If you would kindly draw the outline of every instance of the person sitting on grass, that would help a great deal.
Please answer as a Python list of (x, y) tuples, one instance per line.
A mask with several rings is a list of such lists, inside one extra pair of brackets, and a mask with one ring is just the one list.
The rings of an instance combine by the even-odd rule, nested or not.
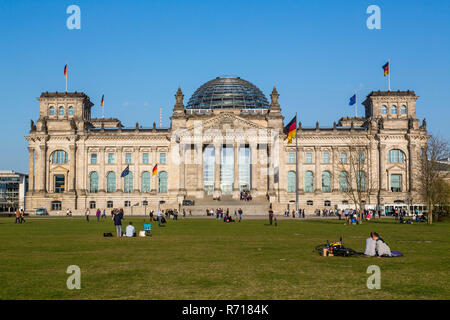
[(133, 226), (131, 221), (130, 221), (128, 226), (126, 228), (126, 236), (129, 237), (136, 237), (136, 234), (134, 226)]
[[(373, 242), (366, 240), (366, 249), (365, 254), (367, 255), (379, 257), (391, 257), (392, 255), (391, 251), (389, 247), (385, 241), (379, 236), (377, 232), (371, 232), (370, 234), (370, 238), (371, 238)], [(374, 242), (375, 244), (372, 243)]]

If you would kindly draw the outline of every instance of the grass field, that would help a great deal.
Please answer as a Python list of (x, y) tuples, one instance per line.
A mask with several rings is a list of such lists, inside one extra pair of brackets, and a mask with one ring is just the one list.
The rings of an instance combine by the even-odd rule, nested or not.
[[(97, 223), (94, 218), (89, 224), (82, 218), (28, 218), (25, 224), (14, 224), (14, 218), (1, 218), (0, 223), (0, 299), (450, 299), (450, 223), (399, 225), (389, 218), (356, 226), (346, 226), (342, 221), (313, 219), (305, 220), (280, 220), (278, 227), (268, 226), (267, 220), (245, 220), (241, 223), (226, 224), (214, 219), (188, 219), (168, 222), (164, 227), (153, 226), (153, 238), (103, 238), (103, 232), (114, 232), (114, 227), (110, 219)], [(345, 245), (361, 252), (370, 231), (378, 231), (393, 250), (402, 251), (405, 256), (401, 258), (321, 257), (313, 251), (314, 247), (329, 240), (338, 240), (342, 234)], [(381, 268), (381, 290), (370, 290), (366, 288), (367, 267), (374, 264)], [(68, 290), (66, 285), (68, 265), (78, 265), (81, 269), (81, 290)], [(132, 217), (137, 231), (143, 229), (144, 217)]]

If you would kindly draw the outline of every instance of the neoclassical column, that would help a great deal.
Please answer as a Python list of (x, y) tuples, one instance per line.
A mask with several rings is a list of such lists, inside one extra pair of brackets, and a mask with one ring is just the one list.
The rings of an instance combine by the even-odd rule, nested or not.
[(43, 193), (47, 192), (46, 184), (47, 164), (46, 157), (47, 159), (46, 153), (47, 149), (46, 145), (41, 145), (40, 147), (39, 160), (39, 186), (38, 191), (45, 192)]
[(380, 186), (380, 190), (385, 191), (386, 191), (387, 187), (386, 182), (386, 146), (380, 144), (379, 149), (379, 159), (380, 169), (379, 176)]
[(297, 155), (298, 159), (298, 173), (297, 171), (298, 177), (298, 186), (297, 186), (299, 193), (303, 193), (304, 191), (304, 183), (302, 171), (303, 158), (304, 154), (304, 148), (302, 147), (298, 147)]
[(314, 177), (315, 181), (314, 186), (315, 191), (321, 191), (322, 188), (320, 167), (321, 159), (320, 151), (321, 151), (320, 147), (314, 147), (315, 153), (315, 170)]
[(214, 191), (218, 192), (219, 190), (220, 192), (220, 174), (221, 156), (221, 152), (222, 146), (218, 144), (214, 144), (215, 157), (214, 180)]
[(185, 162), (186, 164), (185, 153), (186, 145), (181, 143), (179, 145), (180, 150), (179, 151), (180, 156), (179, 169), (179, 189), (180, 191), (184, 191), (186, 190), (185, 185)]
[(141, 149), (139, 147), (135, 147), (133, 150), (134, 152), (133, 156), (134, 158), (133, 165), (134, 173), (135, 177), (133, 185), (133, 191), (137, 192), (142, 191), (141, 188), (142, 184), (141, 183), (140, 161), (141, 161), (139, 149)]
[(273, 166), (273, 147), (271, 144), (267, 144), (267, 156), (268, 162), (267, 160), (268, 167), (268, 171), (269, 181), (268, 190), (270, 191), (274, 191), (274, 177), (275, 169)]
[(332, 157), (331, 155), (332, 163), (332, 192), (336, 192), (339, 190), (338, 187), (338, 182), (339, 170), (337, 166), (338, 166), (339, 161), (339, 157), (338, 155), (339, 151), (337, 147), (336, 146), (332, 146)]
[(195, 161), (197, 165), (197, 191), (203, 191), (204, 176), (203, 161), (203, 145), (201, 144), (197, 144), (196, 147), (196, 159)]
[(34, 191), (35, 186), (34, 181), (34, 149), (30, 147), (28, 147), (29, 155), (29, 170), (28, 174), (29, 178), (29, 189), (30, 191)]
[(123, 178), (121, 178), (121, 174), (124, 168), (122, 168), (122, 147), (117, 147), (117, 157), (116, 162), (117, 160), (116, 179), (116, 191), (121, 192), (123, 192), (124, 188), (123, 185)]
[(234, 158), (234, 181), (233, 190), (235, 191), (239, 191), (239, 151), (240, 147), (239, 143), (235, 142), (233, 146)]
[(105, 171), (105, 162), (106, 164), (105, 157), (105, 147), (100, 147), (100, 152), (98, 162), (99, 160), (99, 174), (98, 172), (99, 178), (99, 182), (98, 180), (99, 185), (98, 186), (99, 192), (105, 192), (106, 188), (105, 187), (105, 182), (106, 178)]
[(74, 144), (69, 146), (69, 164), (70, 162), (69, 169), (69, 179), (68, 183), (69, 187), (68, 190), (71, 191), (75, 191), (76, 187), (76, 147), (75, 142)]
[(251, 150), (251, 190), (253, 191), (258, 191), (257, 174), (258, 153), (257, 150), (258, 144), (254, 143), (253, 142), (250, 146)]

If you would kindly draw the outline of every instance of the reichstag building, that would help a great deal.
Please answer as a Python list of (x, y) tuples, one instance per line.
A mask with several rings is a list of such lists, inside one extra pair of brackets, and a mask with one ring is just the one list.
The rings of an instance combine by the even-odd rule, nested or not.
[[(195, 205), (189, 208), (195, 214), (204, 214), (204, 207), (226, 207), (241, 206), (240, 196), (242, 191), (248, 191), (252, 198), (248, 205), (248, 214), (265, 214), (271, 205), (277, 214), (289, 207), (294, 209), (297, 195), (299, 207), (311, 214), (317, 209), (353, 207), (355, 190), (364, 197), (363, 202), (368, 208), (398, 204), (413, 205), (422, 203), (415, 184), (422, 150), (427, 142), (426, 123), (416, 118), (416, 96), (414, 91), (373, 91), (364, 99), (365, 117), (343, 117), (329, 127), (302, 127), (300, 120), (297, 124), (297, 142), (288, 143), (284, 127), (291, 119), (284, 119), (276, 88), (270, 93), (270, 100), (253, 84), (239, 77), (225, 76), (208, 81), (197, 89), (186, 104), (181, 89), (177, 90), (169, 128), (145, 127), (138, 124), (125, 128), (118, 118), (90, 118), (93, 104), (84, 92), (43, 92), (38, 99), (40, 106), (39, 120), (31, 122), (31, 129), (27, 137), (29, 154), (29, 189), (26, 196), (26, 210), (44, 207), (52, 213), (63, 213), (68, 209), (75, 213), (82, 213), (87, 208), (124, 208), (138, 214), (155, 207), (160, 201), (162, 208), (180, 208), (184, 200), (193, 200)], [(129, 174), (121, 178), (122, 172), (128, 165)], [(157, 164), (157, 174), (151, 174)]]

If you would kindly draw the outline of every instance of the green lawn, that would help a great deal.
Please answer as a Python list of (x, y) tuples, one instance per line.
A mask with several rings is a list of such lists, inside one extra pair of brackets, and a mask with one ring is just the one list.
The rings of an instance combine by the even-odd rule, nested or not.
[[(400, 225), (389, 219), (349, 227), (339, 220), (280, 220), (277, 227), (269, 227), (266, 220), (245, 220), (241, 223), (226, 224), (214, 219), (188, 219), (168, 222), (164, 228), (153, 227), (153, 238), (103, 238), (103, 232), (114, 231), (111, 219), (97, 223), (94, 218), (89, 224), (82, 218), (28, 218), (25, 224), (14, 224), (14, 218), (0, 218), (0, 299), (450, 299), (450, 227), (450, 223)], [(393, 249), (405, 253), (403, 258), (321, 257), (312, 250), (317, 245), (343, 236), (345, 245), (362, 252), (369, 231), (378, 231)], [(367, 267), (374, 264), (381, 268), (381, 290), (370, 290), (366, 288)], [(81, 269), (81, 290), (68, 290), (66, 286), (68, 265), (78, 265)], [(130, 218), (138, 231), (143, 229), (143, 217)]]

